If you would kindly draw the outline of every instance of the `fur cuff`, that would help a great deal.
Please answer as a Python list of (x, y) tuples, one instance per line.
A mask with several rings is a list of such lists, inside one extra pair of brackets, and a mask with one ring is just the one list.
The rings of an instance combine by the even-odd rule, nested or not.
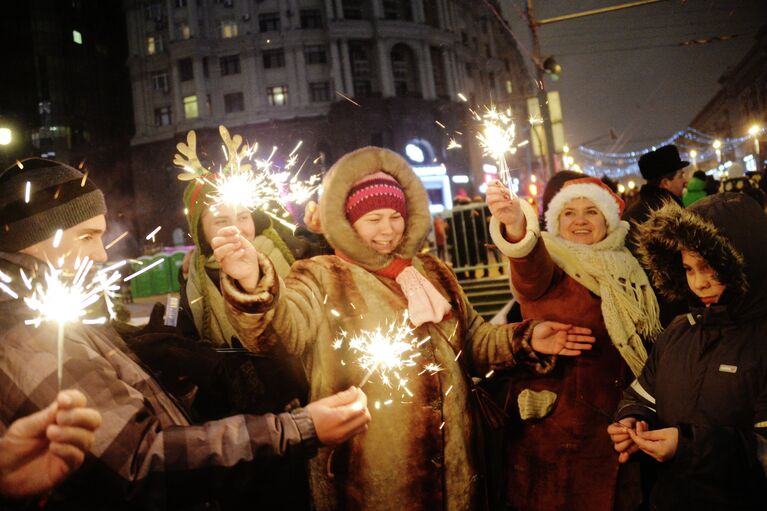
[(523, 239), (516, 243), (512, 243), (506, 240), (501, 231), (501, 223), (495, 216), (491, 218), (489, 230), (493, 241), (497, 248), (506, 256), (510, 258), (523, 258), (530, 254), (535, 246), (540, 235), (540, 229), (537, 216), (531, 205), (526, 201), (520, 199), (520, 205), (525, 217), (527, 225), (527, 231)]
[(256, 289), (251, 293), (245, 292), (238, 282), (222, 272), (221, 284), (223, 297), (233, 308), (239, 311), (252, 314), (257, 313), (263, 313), (272, 309), (279, 295), (280, 281), (277, 275), (273, 264), (268, 257), (258, 252), (260, 277)]
[(545, 375), (552, 371), (556, 363), (557, 356), (542, 354), (535, 351), (532, 346), (532, 336), (534, 328), (542, 321), (530, 320), (526, 320), (515, 325), (515, 330), (511, 340), (511, 351), (513, 354), (513, 359), (499, 364), (494, 364), (491, 369), (496, 370), (509, 368), (525, 364), (534, 374)]

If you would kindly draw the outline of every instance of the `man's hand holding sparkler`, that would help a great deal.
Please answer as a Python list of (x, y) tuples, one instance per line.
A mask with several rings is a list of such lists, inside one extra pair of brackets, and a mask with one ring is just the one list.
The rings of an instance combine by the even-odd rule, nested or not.
[(552, 321), (545, 321), (536, 325), (533, 330), (531, 342), (532, 348), (539, 353), (551, 355), (574, 356), (580, 355), (582, 351), (591, 349), (596, 339), (591, 335), (591, 330), (587, 328), (574, 326)]
[(354, 436), (367, 430), (371, 417), (367, 405), (367, 397), (358, 387), (351, 387), (346, 390), (319, 400), (309, 403), (305, 408), (314, 423), (317, 436), (321, 443), (326, 446), (333, 446), (343, 443)]
[(219, 230), (217, 234), (212, 238), (211, 243), (215, 258), (219, 262), (222, 271), (233, 279), (237, 280), (244, 291), (251, 293), (256, 289), (260, 276), (258, 258), (258, 253), (251, 243), (241, 235), (239, 229), (234, 226), (228, 226)]
[(0, 493), (11, 498), (22, 498), (42, 494), (54, 488), (82, 465), (86, 453), (93, 445), (95, 434), (101, 423), (101, 416), (98, 411), (85, 407), (87, 398), (78, 390), (68, 390), (59, 393), (55, 401), (45, 409), (14, 421), (0, 440)]
[(500, 181), (496, 180), (488, 184), (486, 196), (486, 201), (491, 213), (505, 227), (505, 236), (509, 242), (515, 243), (523, 239), (526, 233), (527, 225), (525, 217), (520, 205), (518, 197), (511, 197), (509, 190)]

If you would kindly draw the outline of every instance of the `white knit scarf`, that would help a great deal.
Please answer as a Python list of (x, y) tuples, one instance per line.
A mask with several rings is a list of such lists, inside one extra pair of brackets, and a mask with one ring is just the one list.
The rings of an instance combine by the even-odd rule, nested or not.
[(545, 232), (541, 233), (547, 249), (553, 260), (565, 273), (595, 294), (601, 297), (601, 311), (610, 339), (635, 376), (639, 375), (648, 356), (641, 339), (653, 340), (662, 329), (660, 324), (658, 303), (645, 273), (634, 256), (625, 247), (625, 239), (630, 225), (623, 220), (604, 240), (592, 245), (571, 242)]

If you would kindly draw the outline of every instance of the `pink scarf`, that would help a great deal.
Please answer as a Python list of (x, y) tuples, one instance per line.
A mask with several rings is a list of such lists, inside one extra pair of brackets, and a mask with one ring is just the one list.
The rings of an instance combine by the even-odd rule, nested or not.
[[(432, 283), (413, 267), (411, 259), (395, 258), (387, 267), (371, 272), (377, 275), (396, 280), (408, 302), (408, 314), (410, 322), (416, 327), (428, 322), (438, 323), (444, 319), (451, 309), (450, 303), (439, 293)], [(354, 262), (336, 250), (336, 255), (349, 262)]]

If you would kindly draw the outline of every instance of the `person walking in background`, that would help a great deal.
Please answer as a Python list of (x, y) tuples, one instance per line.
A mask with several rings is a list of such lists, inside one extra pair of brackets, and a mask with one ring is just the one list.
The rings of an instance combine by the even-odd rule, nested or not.
[(671, 203), (654, 212), (638, 230), (639, 254), (661, 292), (672, 299), (689, 299), (690, 313), (677, 317), (661, 335), (641, 375), (630, 385), (608, 431), (622, 463), (642, 451), (659, 462), (658, 477), (650, 497), (650, 508), (660, 510), (700, 509), (735, 510), (763, 510), (767, 501), (767, 310), (767, 217), (754, 200), (742, 194), (721, 193), (696, 201), (687, 211)]
[(610, 441), (601, 434), (616, 408), (623, 388), (642, 368), (647, 357), (645, 344), (660, 332), (657, 302), (645, 273), (624, 244), (629, 225), (619, 219), (624, 202), (598, 179), (581, 177), (566, 181), (551, 199), (545, 214), (547, 231), (541, 233), (536, 214), (526, 201), (510, 197), (507, 189), (498, 181), (488, 187), (487, 202), (493, 214), (490, 233), (495, 243), (509, 259), (512, 290), (525, 318), (537, 317), (566, 323), (579, 322), (591, 329), (597, 339), (593, 349), (577, 358), (562, 360), (554, 372), (543, 376), (530, 373), (521, 368), (510, 374), (507, 412), (516, 421), (508, 427), (506, 459), (507, 499), (512, 509), (526, 511), (635, 509), (639, 502), (639, 472), (637, 466), (619, 468)]
[[(689, 162), (681, 160), (678, 149), (675, 145), (666, 145), (642, 155), (638, 163), (641, 175), (648, 182), (641, 187), (638, 198), (633, 205), (626, 209), (621, 218), (629, 223), (630, 229), (626, 241), (626, 247), (636, 255), (637, 247), (635, 239), (638, 225), (644, 222), (654, 210), (659, 208), (669, 201), (676, 203), (683, 207), (682, 198), (684, 189), (687, 182), (684, 169), (689, 166)], [(660, 309), (660, 321), (663, 326), (668, 325), (674, 317), (686, 311), (686, 304), (682, 302), (670, 302), (655, 289)]]
[(688, 207), (697, 201), (707, 196), (706, 186), (707, 178), (706, 174), (702, 171), (698, 170), (693, 175), (688, 182), (684, 192), (682, 200), (684, 207)]
[[(375, 373), (366, 388), (370, 401), (382, 404), (369, 431), (338, 450), (323, 449), (309, 468), (314, 506), (319, 511), (343, 509), (372, 510), (406, 509), (410, 511), (482, 509), (484, 501), (484, 471), (481, 448), (476, 445), (482, 434), (476, 414), (481, 411), (472, 378), (502, 367), (525, 365), (538, 374), (552, 371), (552, 354), (576, 356), (591, 346), (590, 330), (554, 322), (527, 322), (499, 327), (484, 322), (468, 301), (451, 270), (440, 259), (418, 252), (431, 226), (427, 195), (419, 178), (402, 157), (387, 149), (367, 147), (342, 156), (324, 177), (319, 216), (327, 238), (337, 254), (297, 262), (284, 280), (275, 273), (273, 265), (232, 227), (222, 229), (211, 243), (222, 270), (222, 288), (230, 317), (244, 345), (256, 351), (271, 350), (261, 333), (272, 328), (291, 354), (305, 356), (313, 398), (327, 395), (351, 382), (360, 382), (366, 372), (358, 366), (348, 338), (402, 319), (407, 310), (407, 325), (413, 328), (412, 337), (425, 340), (418, 349), (417, 364), (400, 368), (398, 377), (407, 380), (407, 390), (390, 388)], [(418, 375), (426, 365), (439, 370)]]

